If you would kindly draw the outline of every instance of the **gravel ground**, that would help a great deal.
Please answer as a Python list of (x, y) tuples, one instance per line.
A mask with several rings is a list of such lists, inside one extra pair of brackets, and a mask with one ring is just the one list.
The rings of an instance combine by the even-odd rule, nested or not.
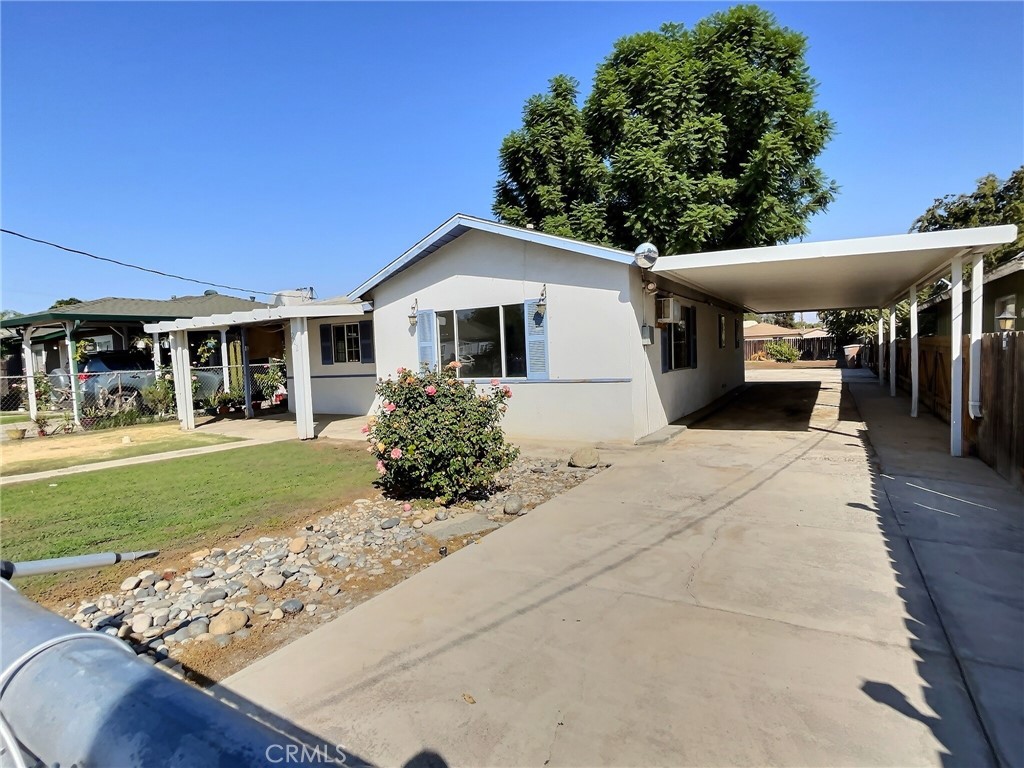
[[(522, 457), (498, 476), (495, 492), (486, 499), (451, 507), (396, 501), (381, 497), (361, 499), (300, 526), (291, 536), (259, 537), (245, 543), (199, 550), (182, 567), (147, 569), (125, 579), (118, 591), (64, 607), (60, 612), (74, 623), (121, 638), (143, 658), (203, 684), (218, 680), (413, 574), (592, 476), (602, 467), (581, 468), (550, 459)], [(585, 466), (598, 461), (597, 452), (573, 454)], [(436, 521), (465, 516), (467, 525), (436, 525)], [(445, 536), (446, 528), (461, 530), (461, 536)]]

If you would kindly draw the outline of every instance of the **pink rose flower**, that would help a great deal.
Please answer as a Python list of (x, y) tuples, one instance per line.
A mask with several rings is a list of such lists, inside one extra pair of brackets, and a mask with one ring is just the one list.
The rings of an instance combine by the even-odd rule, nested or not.
[(499, 379), (495, 378), (490, 381), (491, 386), (495, 387), (499, 386), (500, 382)]
[(394, 403), (393, 403), (388, 402), (385, 406), (385, 410), (390, 413), (391, 412), (395, 411), (397, 407)]
[(365, 434), (369, 433), (370, 429), (369, 425), (363, 425), (365, 426), (361, 427), (361, 431), (364, 435)]
[(431, 396), (435, 395), (437, 391), (436, 387), (432, 385), (428, 385), (425, 389), (425, 392), (430, 396)]
[(384, 463), (379, 459), (376, 465), (377, 472), (382, 475), (385, 474), (386, 470)]
[(512, 396), (512, 392), (510, 387), (506, 385), (503, 389), (503, 393), (507, 398), (511, 398)]
[(397, 459), (401, 458), (402, 454), (401, 449), (396, 447), (392, 449), (390, 455), (392, 459)]
[(398, 374), (402, 374), (406, 369), (403, 367), (401, 366), (396, 369), (396, 373)]

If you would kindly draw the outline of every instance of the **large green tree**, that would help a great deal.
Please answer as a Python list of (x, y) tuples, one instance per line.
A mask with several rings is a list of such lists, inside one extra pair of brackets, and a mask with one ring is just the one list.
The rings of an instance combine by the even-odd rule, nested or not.
[(677, 24), (619, 39), (609, 57), (597, 67), (593, 90), (580, 111), (574, 82), (564, 76), (553, 79), (548, 94), (531, 98), (524, 109), (522, 127), (505, 138), (500, 153), (501, 176), (496, 187), (494, 214), (506, 222), (631, 249), (644, 239), (655, 243), (665, 254), (775, 244), (806, 234), (808, 218), (832, 202), (837, 188), (814, 163), (835, 129), (827, 113), (814, 108), (815, 86), (804, 57), (807, 44), (803, 35), (778, 25), (771, 14), (755, 6), (738, 6), (700, 21), (690, 31)]
[(1006, 180), (1002, 181), (994, 174), (988, 174), (978, 180), (974, 192), (956, 195), (947, 195), (936, 200), (912, 225), (911, 232), (923, 232), (1006, 224), (1017, 225), (1017, 237), (1015, 241), (992, 251), (986, 256), (986, 267), (990, 268), (1006, 262), (1024, 250), (1024, 165), (1011, 172)]

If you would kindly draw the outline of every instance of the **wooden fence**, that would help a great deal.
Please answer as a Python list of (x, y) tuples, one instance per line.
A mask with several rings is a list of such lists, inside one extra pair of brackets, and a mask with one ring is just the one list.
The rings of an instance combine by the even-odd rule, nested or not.
[[(1018, 488), (1024, 489), (1024, 333), (1007, 334), (1005, 350), (1003, 334), (991, 333), (982, 336), (981, 392), (983, 417), (979, 420), (970, 419), (968, 408), (970, 357), (970, 336), (963, 336), (963, 412), (961, 416), (965, 449), (980, 458)], [(921, 337), (919, 341), (919, 408), (932, 413), (948, 424), (950, 420), (951, 338), (947, 337)], [(910, 340), (898, 340), (896, 366), (897, 386), (904, 391), (910, 392)], [(868, 344), (862, 352), (862, 362), (877, 373), (877, 350), (875, 344)], [(883, 359), (888, 359), (888, 344), (881, 349)]]
[[(836, 345), (834, 337), (817, 337), (815, 338), (785, 338), (780, 340), (794, 347), (800, 352), (800, 360), (836, 360)], [(774, 339), (744, 339), (744, 359), (749, 362), (754, 355), (764, 350), (765, 344)]]

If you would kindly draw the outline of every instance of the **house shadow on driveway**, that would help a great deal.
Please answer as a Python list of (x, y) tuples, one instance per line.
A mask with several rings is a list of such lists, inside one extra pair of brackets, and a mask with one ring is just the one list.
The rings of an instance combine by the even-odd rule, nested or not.
[[(850, 500), (846, 506), (875, 513), (906, 615), (905, 622), (910, 645), (917, 652), (916, 669), (922, 681), (920, 694), (932, 712), (920, 711), (903, 691), (884, 680), (864, 680), (860, 690), (880, 705), (925, 724), (948, 751), (940, 757), (945, 766), (976, 764), (961, 748), (971, 740), (972, 723), (965, 723), (955, 701), (967, 696), (995, 766), (1024, 766), (1024, 516), (1024, 498), (1007, 484), (993, 483), (993, 473), (976, 459), (956, 459), (958, 481), (941, 479), (948, 474), (932, 469), (949, 455), (929, 458), (929, 452), (949, 427), (925, 414), (911, 421), (907, 398), (893, 398), (874, 380), (852, 377), (843, 389), (852, 389), (866, 426), (859, 434), (871, 460), (872, 505)], [(944, 637), (945, 653), (927, 649), (926, 637)], [(885, 460), (891, 455), (900, 474), (892, 474)], [(888, 444), (898, 435), (899, 447)]]

